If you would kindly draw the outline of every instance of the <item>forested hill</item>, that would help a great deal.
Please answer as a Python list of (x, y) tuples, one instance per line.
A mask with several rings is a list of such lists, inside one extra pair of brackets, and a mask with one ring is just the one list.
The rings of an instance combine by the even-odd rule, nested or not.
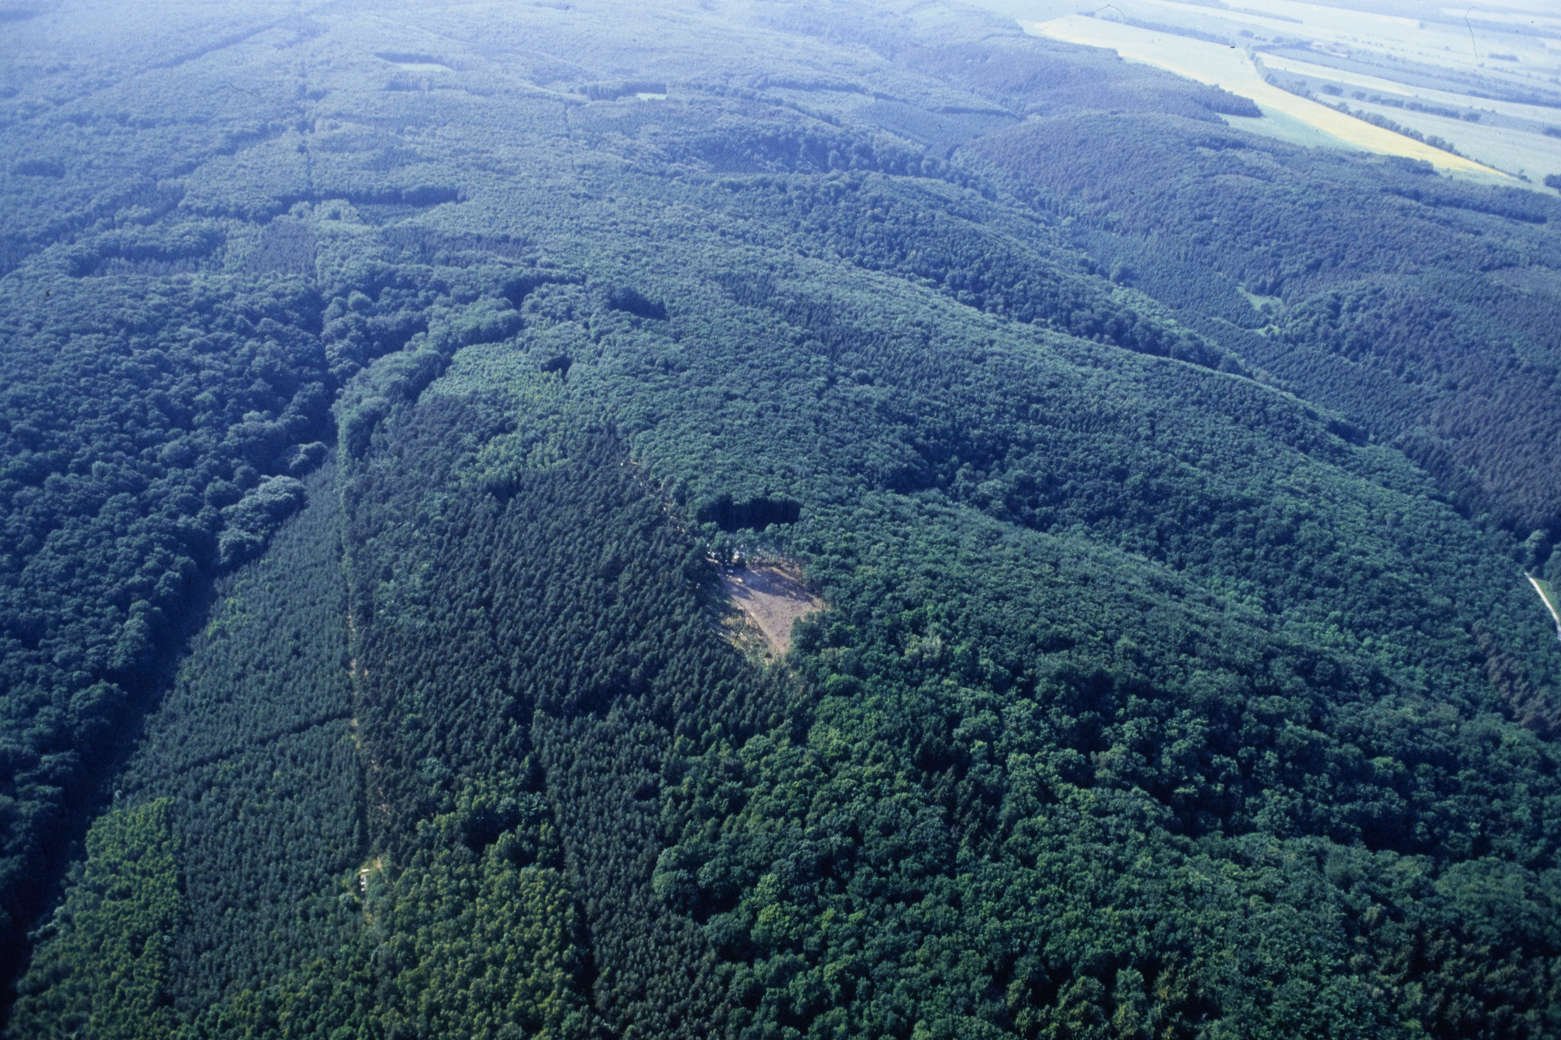
[[(950, 4), (893, 2), (141, 3), (0, 5), (0, 782), (0, 961), (11, 1037), (903, 1037), (1536, 1037), (1561, 1035), (1561, 646), (1526, 574), (1561, 589), (1561, 205), (1553, 195), (1448, 180), (1413, 165), (1293, 147), (1234, 127), (1249, 103)], [(781, 565), (821, 601), (782, 657), (745, 632), (715, 562), (738, 558)]]

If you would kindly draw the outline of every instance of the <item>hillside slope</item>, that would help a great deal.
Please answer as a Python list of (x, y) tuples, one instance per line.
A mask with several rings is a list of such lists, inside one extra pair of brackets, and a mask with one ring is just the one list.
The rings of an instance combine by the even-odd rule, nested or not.
[[(11, 1036), (227, 1036), (1535, 1036), (1561, 1032), (1560, 648), (1523, 572), (1561, 578), (1557, 204), (1535, 194), (1466, 187), (1402, 165), (1304, 152), (1226, 126), (1241, 101), (947, 5), (824, 3), (396, 5), (349, 3), (121, 11), (134, 33), (109, 33), (72, 3), (15, 17), (0, 123), (9, 165), (0, 314), (3, 390), (0, 868)], [(821, 602), (777, 661), (735, 640), (716, 565), (737, 558), (783, 562)]]

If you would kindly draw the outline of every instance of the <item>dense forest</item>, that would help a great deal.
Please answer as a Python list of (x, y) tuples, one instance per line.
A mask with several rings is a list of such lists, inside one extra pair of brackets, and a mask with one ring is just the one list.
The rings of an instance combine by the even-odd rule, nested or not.
[[(1561, 200), (1450, 179), (1414, 164), (1297, 147), (1238, 128), (1252, 103), (1097, 52), (1044, 41), (978, 9), (908, 0), (667, 3), (104, 5), (1, 8), (0, 345), (0, 1024), (10, 1037), (584, 1038), (1561, 1037), (1561, 640), (1537, 588), (1561, 590)], [(789, 650), (765, 649), (723, 591), (745, 564), (780, 564), (826, 606), (795, 625)]]

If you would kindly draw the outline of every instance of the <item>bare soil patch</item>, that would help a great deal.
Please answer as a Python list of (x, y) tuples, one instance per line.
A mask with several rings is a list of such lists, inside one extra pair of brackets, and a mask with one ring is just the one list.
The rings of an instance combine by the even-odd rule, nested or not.
[(793, 626), (800, 619), (824, 609), (825, 603), (807, 590), (800, 580), (800, 575), (793, 567), (764, 565), (744, 568), (723, 570), (721, 577), (722, 588), (732, 603), (762, 635), (771, 652), (779, 657), (789, 650)]

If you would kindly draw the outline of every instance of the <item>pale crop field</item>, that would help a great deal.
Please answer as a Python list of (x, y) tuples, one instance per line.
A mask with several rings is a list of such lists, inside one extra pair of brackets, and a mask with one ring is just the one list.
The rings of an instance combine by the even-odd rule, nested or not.
[[(1356, 11), (1295, 0), (1242, 0), (1243, 11), (1267, 12), (1295, 22), (1260, 18), (1251, 20), (1269, 32), (1269, 39), (1253, 41), (1259, 51), (1284, 38), (1304, 37), (1313, 48), (1336, 53), (1347, 53), (1366, 62), (1385, 59), (1444, 70), (1462, 76), (1474, 76), (1511, 87), (1557, 92), (1556, 74), (1561, 70), (1561, 40), (1532, 32), (1542, 16), (1510, 12), (1506, 18), (1497, 18), (1495, 9), (1476, 4), (1450, 9), (1430, 9), (1414, 17)], [(1199, 7), (1176, 0), (1141, 0), (1147, 7), (1182, 11), (1186, 17), (1195, 18)], [(1251, 19), (1250, 15), (1218, 11), (1217, 18)], [(1511, 24), (1511, 31), (1498, 31), (1496, 23)], [(1554, 4), (1544, 10), (1554, 20)], [(1450, 91), (1462, 93), (1456, 84), (1449, 84)]]
[(1440, 170), (1516, 183), (1515, 179), (1492, 168), (1408, 138), (1267, 84), (1245, 52), (1233, 47), (1079, 15), (1072, 15), (1043, 22), (1020, 23), (1031, 33), (1056, 40), (1111, 49), (1125, 59), (1153, 65), (1196, 81), (1218, 86), (1254, 101), (1266, 115), (1278, 114), (1316, 130), (1334, 140), (1340, 146), (1427, 161)]
[(1383, 94), (1391, 94), (1452, 107), (1461, 107), (1561, 126), (1561, 109), (1481, 97), (1455, 91), (1413, 86), (1389, 79), (1335, 68), (1287, 56), (1264, 53), (1261, 57), (1263, 64), (1271, 69), (1329, 81), (1344, 87), (1351, 87)]
[(1347, 101), (1351, 109), (1374, 112), (1401, 125), (1430, 136), (1440, 137), (1453, 143), (1462, 153), (1510, 173), (1524, 175), (1539, 183), (1547, 175), (1561, 172), (1561, 138), (1469, 122), (1440, 115), (1409, 110), (1351, 99)]

